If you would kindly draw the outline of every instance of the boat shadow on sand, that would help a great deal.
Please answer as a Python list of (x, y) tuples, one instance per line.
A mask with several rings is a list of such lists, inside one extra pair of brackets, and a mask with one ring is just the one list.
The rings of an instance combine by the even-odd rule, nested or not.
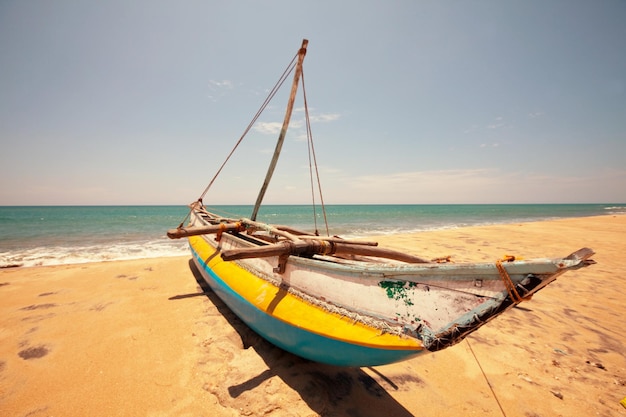
[[(175, 296), (170, 299), (179, 299), (199, 295), (205, 295), (240, 337), (244, 351), (252, 348), (267, 365), (267, 369), (252, 377), (241, 372), (233, 371), (231, 375), (222, 375), (222, 382), (212, 382), (207, 390), (217, 396), (222, 406), (240, 409), (243, 397), (264, 398), (273, 396), (267, 386), (270, 379), (277, 377), (294, 390), (312, 411), (322, 416), (348, 415), (355, 416), (413, 416), (410, 412), (393, 398), (377, 381), (360, 368), (351, 368), (331, 366), (310, 361), (291, 354), (273, 345), (258, 335), (237, 317), (210, 288), (191, 259), (189, 266), (198, 284), (202, 288), (203, 293)], [(401, 389), (377, 370), (368, 368), (389, 386), (393, 390)], [(295, 411), (296, 404), (281, 404), (281, 408), (291, 409)], [(264, 412), (271, 403), (264, 406), (260, 405), (257, 411)]]

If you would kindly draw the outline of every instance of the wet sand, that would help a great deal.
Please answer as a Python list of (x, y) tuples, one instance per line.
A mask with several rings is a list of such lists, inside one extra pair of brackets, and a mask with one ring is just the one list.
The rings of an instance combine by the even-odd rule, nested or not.
[(507, 254), (525, 257), (560, 257), (586, 246), (594, 249), (596, 265), (567, 273), (528, 301), (481, 328), (461, 343), (446, 350), (396, 364), (371, 368), (340, 368), (308, 362), (270, 345), (242, 324), (212, 292), (204, 292), (189, 257), (169, 258), (0, 270), (0, 416), (410, 416), (617, 416), (626, 413), (619, 401), (626, 396), (626, 305), (622, 291), (626, 283), (626, 268), (621, 261), (626, 249), (626, 216), (603, 216), (586, 218), (468, 228), (375, 238), (384, 246), (398, 248), (428, 258), (451, 256), (454, 261), (494, 261)]

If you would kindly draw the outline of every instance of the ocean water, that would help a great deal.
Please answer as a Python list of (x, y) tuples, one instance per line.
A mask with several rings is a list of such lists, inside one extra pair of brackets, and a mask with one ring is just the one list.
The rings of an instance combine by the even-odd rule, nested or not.
[[(188, 212), (187, 206), (54, 206), (24, 207), (0, 206), (0, 267), (50, 265), (188, 255), (187, 240), (169, 240), (165, 234), (167, 229), (174, 228), (184, 220)], [(626, 214), (626, 204), (523, 204), (519, 205), (332, 205), (326, 207), (330, 235), (338, 235), (347, 238), (454, 228), (475, 225), (522, 222), (563, 218), (618, 214)], [(314, 212), (311, 206), (290, 205), (270, 206), (261, 207), (257, 221), (286, 225), (305, 230), (315, 230), (315, 218), (320, 234), (326, 235), (322, 211), (318, 206)], [(229, 217), (250, 217), (253, 206), (213, 206), (210, 210)]]

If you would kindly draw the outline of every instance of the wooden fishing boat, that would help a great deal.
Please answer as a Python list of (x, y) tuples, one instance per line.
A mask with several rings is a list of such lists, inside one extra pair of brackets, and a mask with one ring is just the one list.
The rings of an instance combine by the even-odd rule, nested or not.
[(286, 113), (274, 156), (250, 218), (233, 218), (221, 216), (207, 209), (202, 201), (216, 175), (200, 198), (190, 205), (189, 215), (178, 228), (168, 231), (169, 238), (188, 238), (194, 262), (213, 291), (251, 328), (270, 342), (297, 355), (314, 361), (341, 366), (372, 366), (396, 362), (453, 345), (490, 320), (525, 300), (567, 271), (592, 264), (593, 250), (584, 248), (560, 259), (518, 260), (511, 258), (490, 263), (455, 263), (428, 260), (405, 253), (378, 247), (376, 242), (343, 239), (299, 230), (286, 226), (266, 224), (255, 219), (275, 167), (289, 123), (307, 45), (305, 39), (291, 66), (295, 73)]

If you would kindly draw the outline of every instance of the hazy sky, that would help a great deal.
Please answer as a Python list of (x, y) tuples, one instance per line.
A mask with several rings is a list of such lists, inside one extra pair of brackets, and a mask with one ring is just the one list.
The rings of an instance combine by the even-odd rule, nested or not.
[[(505, 1), (128, 1), (4, 0), (0, 2), (0, 205), (79, 204), (188, 204), (200, 195), (300, 46), (303, 38), (310, 40), (303, 70), (325, 203), (531, 203), (626, 202), (626, 2), (621, 0)], [(263, 180), (287, 101), (281, 94), (263, 116), (205, 198), (206, 204), (252, 204)], [(299, 101), (276, 173), (266, 198), (266, 203), (307, 203), (309, 199), (308, 160)]]

